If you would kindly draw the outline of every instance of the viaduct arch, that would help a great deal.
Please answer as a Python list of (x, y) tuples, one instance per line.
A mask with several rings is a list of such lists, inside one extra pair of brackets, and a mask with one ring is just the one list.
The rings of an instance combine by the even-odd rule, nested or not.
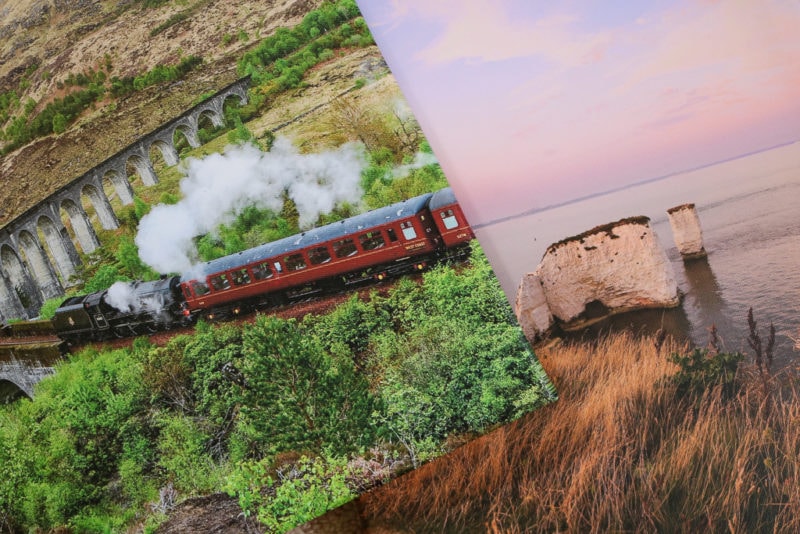
[[(120, 225), (107, 191), (112, 191), (124, 206), (133, 203), (134, 192), (127, 173), (128, 166), (132, 165), (145, 187), (159, 183), (150, 154), (157, 151), (169, 167), (178, 164), (180, 159), (175, 143), (176, 134), (184, 137), (192, 148), (200, 146), (198, 131), (200, 119), (208, 118), (215, 127), (224, 125), (223, 108), (227, 98), (238, 98), (239, 104), (246, 104), (250, 77), (234, 82), (207, 99), (129, 145), (60, 189), (0, 229), (0, 320), (35, 317), (44, 300), (65, 294), (65, 289), (73, 285), (81, 262), (79, 250), (86, 255), (99, 247), (100, 243), (93, 221), (105, 229), (115, 229)], [(4, 379), (0, 374), (0, 387)]]

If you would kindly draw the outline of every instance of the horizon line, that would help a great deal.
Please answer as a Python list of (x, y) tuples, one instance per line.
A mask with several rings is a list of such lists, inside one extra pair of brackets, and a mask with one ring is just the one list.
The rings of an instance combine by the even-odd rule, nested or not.
[(518, 213), (492, 219), (488, 221), (472, 225), (472, 229), (478, 229), (509, 221), (514, 219), (531, 215), (541, 212), (546, 211), (599, 196), (613, 193), (633, 187), (669, 178), (677, 175), (695, 171), (743, 158), (764, 152), (787, 146), (800, 142), (800, 139), (793, 140), (739, 154), (711, 162), (683, 169), (654, 177), (647, 178), (642, 180), (564, 201), (558, 202), (541, 207), (532, 208)]

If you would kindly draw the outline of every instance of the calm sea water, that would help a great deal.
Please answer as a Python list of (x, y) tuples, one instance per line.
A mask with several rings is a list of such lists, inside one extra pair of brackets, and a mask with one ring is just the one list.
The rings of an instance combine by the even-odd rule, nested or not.
[[(523, 274), (534, 270), (549, 244), (599, 225), (632, 216), (646, 215), (672, 262), (684, 299), (681, 307), (672, 311), (654, 310), (621, 315), (605, 326), (652, 330), (662, 325), (674, 334), (704, 346), (708, 340), (708, 327), (715, 324), (727, 349), (747, 352), (747, 311), (751, 306), (764, 339), (770, 322), (774, 323), (776, 330), (776, 360), (784, 366), (799, 357), (789, 336), (797, 336), (800, 325), (800, 142), (595, 197), (478, 229), (476, 233), (493, 266), (508, 297), (513, 302), (518, 284)], [(683, 263), (676, 249), (666, 213), (668, 208), (690, 202), (695, 203), (703, 231), (708, 260)]]

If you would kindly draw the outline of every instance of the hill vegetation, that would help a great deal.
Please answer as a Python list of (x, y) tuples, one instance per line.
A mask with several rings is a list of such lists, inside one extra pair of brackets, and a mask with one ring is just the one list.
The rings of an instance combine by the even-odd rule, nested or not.
[[(278, 4), (236, 0), (175, 0), (167, 2), (88, 0), (71, 1), (42, 0), (7, 3), (0, 11), (0, 166), (0, 225), (5, 223), (59, 187), (76, 178), (132, 142), (196, 104), (203, 95), (212, 93), (239, 78), (237, 63), (245, 53), (281, 27), (295, 27), (309, 11), (322, 5), (321, 1), (295, 0)], [(341, 48), (315, 73), (307, 73), (305, 86), (294, 88), (289, 107), (279, 95), (264, 111), (260, 129), (273, 129), (286, 120), (281, 109), (299, 109), (293, 116), (329, 102), (334, 93), (344, 90), (361, 63), (381, 56), (373, 46), (366, 49)], [(323, 85), (316, 82), (316, 76), (328, 77)], [(154, 26), (167, 26), (152, 36)]]

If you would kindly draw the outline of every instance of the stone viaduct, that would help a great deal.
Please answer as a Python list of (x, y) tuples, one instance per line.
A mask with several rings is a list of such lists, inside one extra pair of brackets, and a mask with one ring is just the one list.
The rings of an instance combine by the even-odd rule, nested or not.
[(98, 224), (104, 229), (115, 229), (120, 225), (110, 201), (115, 195), (123, 205), (132, 204), (134, 197), (131, 181), (138, 174), (144, 186), (151, 186), (159, 182), (151, 158), (151, 151), (158, 150), (166, 164), (171, 166), (180, 162), (175, 142), (181, 134), (192, 148), (199, 147), (198, 129), (201, 119), (209, 119), (214, 126), (223, 126), (223, 105), (228, 97), (238, 97), (240, 104), (247, 104), (249, 77), (238, 80), (154, 131), (147, 134), (45, 198), (38, 204), (0, 229), (0, 321), (36, 316), (44, 301), (64, 294), (65, 289), (74, 283), (74, 277), (81, 262), (79, 252), (90, 253), (100, 245), (94, 224)]
[(54, 362), (43, 362), (36, 359), (22, 358), (18, 359), (13, 357), (9, 360), (1, 363), (0, 368), (0, 404), (6, 404), (23, 395), (33, 399), (35, 385), (44, 378), (55, 373)]

